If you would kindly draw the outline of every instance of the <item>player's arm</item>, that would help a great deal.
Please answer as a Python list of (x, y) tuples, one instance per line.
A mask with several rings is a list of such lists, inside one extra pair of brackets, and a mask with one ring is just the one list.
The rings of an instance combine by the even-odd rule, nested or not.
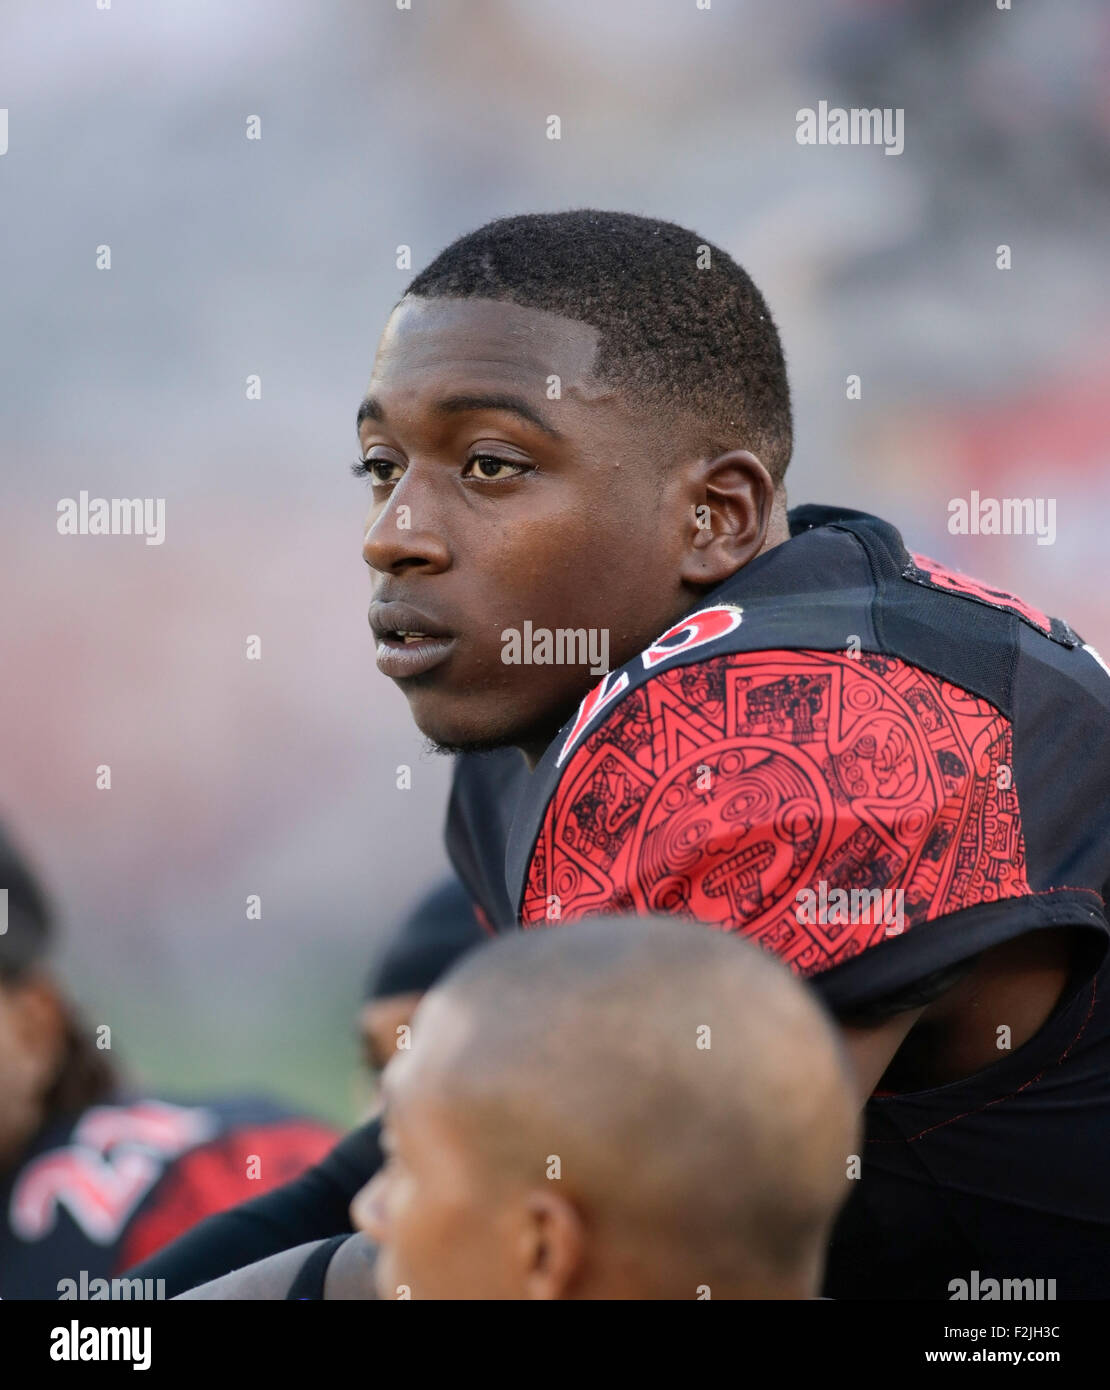
[[(902, 660), (859, 661), (834, 650), (729, 650), (690, 660), (689, 637), (678, 632), (679, 643), (625, 677), (625, 694), (585, 705), (561, 744), (559, 762), (536, 769), (517, 814), (523, 831), (508, 843), (510, 879), (525, 927), (647, 904), (743, 935), (770, 950), (810, 981), (839, 1023), (865, 1098), (877, 1087), (903, 1092), (959, 1080), (998, 1061), (997, 1026), (1016, 1050), (1043, 1025), (1068, 984), (1091, 979), (1107, 948), (1101, 859), (1093, 854), (1079, 874), (1056, 830), (1070, 806), (1035, 815), (1036, 796), (1018, 802), (1014, 767), (1036, 788), (1038, 767), (1014, 751), (1042, 745), (991, 703)], [(1021, 727), (1051, 727), (1056, 710), (1033, 708), (1026, 696)], [(686, 664), (661, 665), (682, 649)]]
[(861, 1106), (866, 1103), (908, 1036), (927, 1009), (925, 1005), (896, 1015), (882, 1023), (869, 1025), (841, 1024), (840, 1033), (857, 1077), (857, 1091)]
[[(295, 1281), (309, 1259), (323, 1242), (310, 1242), (273, 1255), (176, 1296), (179, 1301), (279, 1301), (288, 1299)], [(353, 1235), (337, 1247), (327, 1266), (323, 1292), (325, 1301), (364, 1301), (377, 1299), (374, 1277), (375, 1248), (359, 1235)]]
[(174, 1296), (177, 1301), (217, 1301), (232, 1300), (261, 1301), (285, 1299), (296, 1276), (306, 1260), (321, 1242), (312, 1241), (280, 1252)]
[(1065, 993), (1069, 981), (1084, 977), (1085, 943), (1076, 929), (1058, 928), (1025, 933), (934, 974), (889, 999), (877, 1001), (854, 1018), (840, 1018), (841, 1032), (859, 1077), (864, 1100), (887, 1073), (897, 1090), (912, 1090), (955, 1082), (998, 1061), (996, 1023), (1006, 1020), (1012, 1049), (1022, 1046), (1042, 1028)]

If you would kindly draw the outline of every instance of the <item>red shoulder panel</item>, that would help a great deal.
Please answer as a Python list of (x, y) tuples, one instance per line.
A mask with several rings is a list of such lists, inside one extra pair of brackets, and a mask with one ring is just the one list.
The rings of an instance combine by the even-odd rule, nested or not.
[(798, 891), (818, 888), (902, 890), (905, 928), (972, 905), (1029, 893), (1020, 812), (1012, 779), (1011, 725), (991, 704), (900, 660), (879, 655), (798, 651), (733, 653), (663, 671), (614, 705), (605, 720), (571, 755), (546, 811), (532, 856), (522, 903), (522, 925), (537, 926), (611, 912), (666, 912), (743, 933), (807, 976), (842, 962), (891, 934), (884, 921), (800, 921)]

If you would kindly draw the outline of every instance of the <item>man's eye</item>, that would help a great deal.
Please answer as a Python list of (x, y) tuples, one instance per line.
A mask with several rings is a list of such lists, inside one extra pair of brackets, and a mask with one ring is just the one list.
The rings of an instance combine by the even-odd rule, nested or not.
[(351, 466), (356, 476), (368, 478), (375, 484), (389, 484), (397, 481), (403, 472), (403, 466), (395, 461), (379, 458), (361, 459)]
[(526, 465), (501, 459), (491, 455), (482, 454), (474, 456), (468, 461), (463, 473), (463, 477), (497, 480), (520, 475), (527, 471)]

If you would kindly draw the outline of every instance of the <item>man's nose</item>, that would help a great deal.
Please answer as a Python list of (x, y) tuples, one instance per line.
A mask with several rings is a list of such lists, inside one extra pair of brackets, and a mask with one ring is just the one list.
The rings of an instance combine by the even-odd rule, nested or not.
[(400, 486), (365, 532), (362, 550), (364, 560), (372, 569), (388, 574), (412, 569), (434, 573), (444, 571), (450, 565), (450, 552), (442, 536), (442, 530), (426, 501), (422, 501), (413, 491), (408, 494), (409, 500), (404, 500)]

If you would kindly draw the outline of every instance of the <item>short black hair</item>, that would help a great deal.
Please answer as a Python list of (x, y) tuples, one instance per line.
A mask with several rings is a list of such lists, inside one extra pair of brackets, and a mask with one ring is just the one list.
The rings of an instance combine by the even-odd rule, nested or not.
[(0, 823), (0, 889), (6, 893), (6, 902), (0, 902), (0, 980), (11, 982), (20, 978), (37, 962), (47, 954), (53, 931), (53, 911), (40, 880), (5, 828)]
[(595, 372), (600, 380), (624, 388), (653, 409), (697, 414), (713, 443), (724, 448), (747, 447), (757, 454), (778, 484), (792, 455), (792, 424), (789, 388), (780, 337), (763, 297), (746, 272), (723, 250), (677, 224), (626, 213), (582, 209), (564, 212), (520, 215), (498, 219), (454, 241), (412, 280), (405, 293), (412, 296), (498, 299), (588, 322), (601, 333)]
[[(602, 917), (502, 935), (461, 959), (428, 995), (448, 1004), (455, 1020), (430, 1062), (452, 1111), (452, 1127), (485, 1153), (489, 1172), (508, 1185), (537, 1172), (537, 1154), (559, 1154), (569, 1190), (592, 1210), (608, 1234), (634, 1233), (649, 1269), (671, 1283), (675, 1267), (690, 1273), (690, 1285), (720, 1282), (734, 1297), (738, 1281), (754, 1281), (767, 1297), (781, 1278), (811, 1277), (836, 1210), (848, 1194), (843, 1156), (858, 1151), (858, 1108), (850, 1059), (818, 994), (770, 953), (732, 933), (673, 917)], [(427, 1059), (436, 1034), (419, 1030), (430, 1018), (426, 1002), (415, 1023), (414, 1057)]]

